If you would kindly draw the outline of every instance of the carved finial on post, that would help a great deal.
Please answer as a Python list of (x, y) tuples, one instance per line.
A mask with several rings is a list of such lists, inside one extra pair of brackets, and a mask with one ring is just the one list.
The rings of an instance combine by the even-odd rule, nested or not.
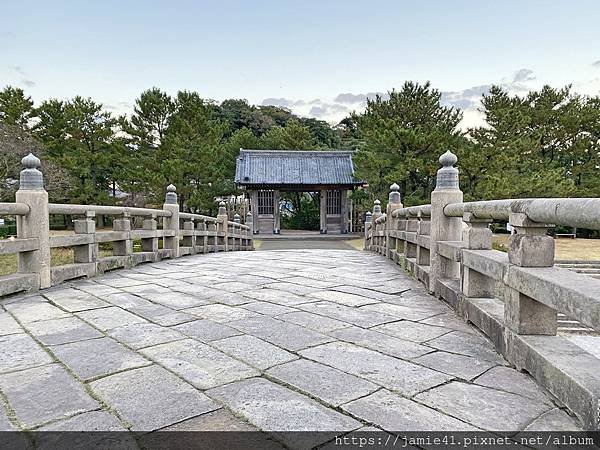
[(381, 207), (381, 203), (380, 200), (376, 199), (374, 202), (373, 213), (373, 220), (375, 220), (382, 215)]
[(439, 162), (442, 167), (438, 170), (435, 190), (459, 190), (459, 170), (453, 166), (457, 163), (457, 156), (448, 150), (439, 157)]
[(39, 170), (41, 167), (41, 161), (32, 153), (27, 154), (21, 161), (24, 168), (20, 173), (20, 184), (19, 189), (24, 190), (43, 190), (43, 173)]
[(239, 214), (236, 213), (234, 216), (233, 222), (234, 220), (234, 222), (239, 224), (241, 223)]
[(226, 215), (227, 213), (226, 205), (224, 201), (221, 201), (219, 204), (218, 215)]
[(388, 199), (389, 199), (389, 203), (393, 204), (397, 204), (401, 203), (401, 198), (399, 190), (399, 185), (395, 183), (393, 183), (390, 187), (390, 191)]
[(174, 184), (169, 184), (167, 187), (167, 192), (165, 198), (165, 203), (168, 204), (177, 204), (178, 199), (177, 198), (176, 188)]
[(367, 211), (366, 214), (365, 223), (372, 223), (372, 213), (369, 211)]

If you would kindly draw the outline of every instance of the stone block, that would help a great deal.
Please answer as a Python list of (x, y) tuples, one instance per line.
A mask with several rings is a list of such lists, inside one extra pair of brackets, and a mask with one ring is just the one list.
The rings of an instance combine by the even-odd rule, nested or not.
[(361, 308), (354, 308), (329, 302), (319, 302), (300, 305), (299, 308), (305, 311), (331, 318), (358, 326), (367, 328), (386, 323), (398, 320), (398, 318), (386, 313), (364, 309), (371, 305)]
[(31, 297), (18, 302), (4, 304), (5, 309), (12, 314), (22, 323), (27, 323), (41, 320), (45, 320), (69, 317), (69, 314), (50, 304), (41, 297), (35, 296), (36, 297)]
[(381, 325), (380, 325), (371, 329), (375, 331), (402, 339), (420, 343), (430, 340), (450, 332), (453, 330), (452, 329), (404, 320)]
[(80, 319), (75, 317), (68, 317), (68, 318), (48, 320), (28, 323), (26, 326), (29, 332), (45, 345), (57, 345), (100, 337), (103, 335), (101, 333)]
[(338, 369), (345, 372), (373, 382), (392, 390), (397, 391), (406, 396), (411, 396), (417, 393), (450, 380), (454, 377), (367, 349), (351, 344), (339, 342), (335, 342), (314, 347), (301, 351), (300, 354), (304, 357)]
[(246, 309), (219, 304), (210, 304), (212, 305), (201, 306), (193, 308), (187, 309), (183, 312), (185, 312), (204, 319), (209, 319), (215, 322), (221, 323), (225, 323), (237, 320), (241, 320), (258, 315)]
[(117, 307), (109, 307), (107, 308), (84, 311), (77, 313), (80, 318), (102, 331), (106, 331), (113, 328), (139, 323), (145, 323), (146, 321), (142, 318), (129, 312)]
[(159, 345), (142, 349), (141, 353), (177, 374), (186, 381), (200, 389), (207, 389), (234, 381), (259, 375), (258, 371), (206, 345), (192, 339), (188, 339)]
[(484, 430), (493, 431), (509, 431), (522, 430), (535, 419), (552, 408), (546, 403), (540, 403), (518, 395), (474, 385), (454, 381), (415, 396), (415, 400)]
[(435, 410), (385, 390), (381, 390), (370, 395), (343, 405), (342, 409), (367, 422), (372, 423), (385, 430), (392, 432), (407, 431), (411, 432), (417, 431), (449, 431), (453, 432), (464, 431), (477, 431), (475, 427)]
[(231, 327), (208, 320), (194, 320), (196, 321), (189, 322), (179, 325), (173, 327), (173, 329), (179, 331), (185, 335), (203, 342), (208, 342), (242, 334), (241, 332)]
[(499, 364), (503, 364), (504, 360), (496, 351), (491, 343), (487, 339), (480, 335), (458, 331), (454, 331), (427, 342), (427, 345), (451, 353), (456, 353), (489, 361)]
[(154, 365), (120, 373), (103, 378), (90, 384), (92, 389), (109, 407), (113, 408), (126, 423), (130, 424), (132, 431), (150, 431), (159, 429), (220, 408), (214, 402), (191, 386), (163, 368)]
[(299, 358), (298, 357), (278, 347), (260, 339), (250, 335), (244, 335), (240, 336), (235, 336), (215, 341), (210, 344), (219, 349), (219, 350), (260, 370), (264, 370), (275, 365), (285, 363)]
[(0, 353), (0, 373), (12, 372), (53, 362), (53, 360), (29, 335), (24, 334), (13, 334), (0, 337), (0, 349), (3, 349)]
[(480, 375), (497, 364), (474, 357), (470, 357), (441, 351), (437, 351), (420, 357), (413, 360), (414, 363), (466, 380), (470, 380)]
[(553, 265), (555, 249), (554, 238), (550, 236), (541, 235), (515, 234), (510, 236), (509, 241), (509, 250), (508, 254), (509, 262), (518, 266), (525, 267), (549, 267)]
[(278, 316), (278, 319), (288, 322), (323, 333), (326, 333), (335, 330), (352, 326), (351, 324), (334, 319), (303, 311), (296, 311), (290, 312)]
[(507, 328), (518, 334), (537, 335), (556, 335), (557, 329), (557, 311), (527, 296), (512, 288), (506, 287), (504, 298), (504, 322)]
[(327, 301), (352, 307), (356, 307), (375, 303), (379, 303), (379, 301), (374, 299), (354, 294), (330, 290), (331, 291), (322, 291), (311, 293), (306, 296)]
[(328, 366), (307, 360), (302, 359), (273, 367), (266, 372), (268, 376), (278, 380), (326, 403), (337, 406), (366, 395), (379, 389), (378, 385)]
[(57, 419), (98, 408), (100, 405), (88, 395), (83, 386), (57, 364), (51, 364), (14, 373), (0, 375), (0, 388), (7, 398), (16, 414), (18, 421), (26, 428), (31, 428)]
[(24, 332), (23, 328), (7, 313), (0, 311), (0, 336), (22, 333)]
[(136, 350), (142, 348), (156, 345), (182, 339), (186, 337), (183, 333), (171, 328), (165, 327), (150, 323), (140, 323), (116, 328), (109, 330), (108, 333), (112, 338)]

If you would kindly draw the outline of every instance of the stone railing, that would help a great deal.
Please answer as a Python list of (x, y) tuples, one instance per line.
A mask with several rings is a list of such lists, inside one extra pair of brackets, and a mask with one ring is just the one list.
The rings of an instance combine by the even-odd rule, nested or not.
[[(31, 154), (22, 159), (24, 168), (21, 173), (20, 184), (15, 203), (0, 203), (0, 216), (17, 216), (17, 238), (0, 240), (0, 255), (17, 254), (18, 270), (15, 274), (0, 276), (0, 296), (22, 291), (47, 288), (70, 279), (93, 276), (113, 269), (130, 267), (142, 263), (200, 253), (253, 249), (252, 216), (248, 213), (245, 224), (241, 224), (238, 214), (230, 222), (224, 203), (220, 203), (217, 218), (180, 212), (175, 186), (171, 185), (167, 187), (166, 199), (162, 209), (135, 208), (115, 206), (60, 204), (48, 203), (48, 194), (44, 189), (39, 159)], [(50, 235), (49, 217), (54, 214), (73, 216), (74, 233), (63, 235)], [(51, 266), (51, 248), (73, 248), (73, 263)], [(97, 230), (95, 216), (112, 216), (112, 230)], [(111, 246), (110, 255), (102, 256), (98, 247)], [(134, 242), (140, 242), (139, 251), (134, 251)], [(134, 228), (135, 223), (141, 224), (141, 228)]]
[[(599, 429), (600, 381), (600, 360), (557, 333), (557, 314), (561, 313), (595, 330), (600, 332), (600, 280), (559, 267), (554, 265), (554, 239), (547, 234), (548, 228), (560, 225), (600, 230), (600, 198), (529, 199), (464, 202), (459, 186), (455, 155), (448, 152), (440, 157), (441, 168), (438, 172), (436, 187), (431, 196), (431, 205), (402, 208), (397, 184), (391, 185), (386, 213), (382, 213), (380, 202), (375, 200), (373, 213), (366, 214), (365, 249), (377, 252), (396, 262), (424, 283), (431, 294), (443, 299), (461, 315), (485, 333), (511, 364), (530, 373), (560, 401), (579, 417), (588, 429)], [(516, 232), (509, 237), (508, 253), (492, 250), (492, 233), (488, 225), (495, 220), (508, 221)]]

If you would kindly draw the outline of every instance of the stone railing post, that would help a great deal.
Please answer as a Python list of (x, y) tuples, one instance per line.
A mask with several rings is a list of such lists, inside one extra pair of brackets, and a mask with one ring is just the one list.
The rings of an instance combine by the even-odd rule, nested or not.
[(371, 250), (372, 238), (372, 225), (372, 212), (368, 211), (365, 216), (364, 228), (365, 240), (365, 245), (364, 249), (367, 250)]
[[(83, 219), (77, 219), (73, 221), (75, 234), (91, 236), (89, 244), (78, 245), (73, 247), (74, 251), (74, 262), (77, 263), (97, 263), (98, 248), (95, 240), (96, 224), (95, 219), (95, 211), (87, 211)], [(88, 276), (93, 276), (96, 272), (95, 264), (93, 268), (88, 269)]]
[(118, 256), (129, 256), (133, 254), (133, 241), (131, 238), (131, 217), (129, 213), (125, 212), (118, 218), (113, 221), (113, 231), (121, 232), (126, 234), (126, 238), (122, 240), (115, 240), (113, 243), (113, 255)]
[(195, 254), (197, 252), (196, 247), (197, 247), (196, 242), (195, 230), (196, 226), (195, 227), (194, 219), (185, 219), (183, 223), (183, 229), (191, 235), (182, 237), (182, 245), (185, 247), (189, 247), (191, 254)]
[(143, 230), (153, 233), (153, 237), (145, 238), (141, 238), (142, 250), (144, 252), (151, 252), (155, 255), (158, 255), (158, 237), (156, 237), (157, 229), (157, 225), (158, 225), (155, 214), (149, 218), (144, 219), (142, 226)]
[[(463, 222), (468, 226), (463, 230), (462, 237), (462, 248), (469, 250), (492, 250), (492, 233), (489, 227), (491, 219), (479, 219), (469, 212), (463, 213)], [(495, 281), (491, 278), (462, 265), (461, 270), (461, 289), (462, 293), (465, 297), (480, 298), (490, 298), (494, 297), (495, 285)]]
[(379, 224), (377, 223), (377, 219), (383, 215), (381, 207), (381, 202), (377, 198), (374, 202), (372, 218), (372, 229), (373, 231), (371, 244), (375, 251), (381, 254), (381, 249), (382, 243), (380, 237), (375, 235), (381, 228)]
[(438, 158), (442, 168), (438, 170), (437, 175), (436, 186), (431, 195), (431, 229), (430, 234), (431, 260), (429, 290), (439, 296), (440, 292), (437, 288), (437, 281), (442, 279), (459, 278), (460, 268), (458, 263), (447, 260), (439, 255), (437, 251), (437, 241), (460, 241), (462, 236), (462, 219), (458, 217), (447, 217), (444, 213), (444, 207), (450, 203), (463, 202), (463, 194), (459, 187), (459, 172), (454, 166), (457, 161), (456, 155), (448, 151)]
[(167, 236), (163, 237), (163, 249), (170, 249), (170, 258), (179, 258), (179, 249), (180, 245), (179, 236), (179, 209), (178, 200), (176, 192), (176, 187), (171, 183), (167, 188), (167, 192), (163, 206), (163, 210), (170, 212), (172, 216), (163, 218), (163, 230), (172, 232), (174, 236)]
[[(516, 230), (516, 234), (511, 235), (509, 239), (509, 263), (517, 266), (533, 268), (552, 267), (554, 263), (554, 239), (547, 235), (547, 229), (552, 226), (531, 221), (526, 214), (511, 211), (509, 219), (510, 225)], [(505, 286), (505, 323), (508, 328), (518, 334), (555, 335), (557, 330), (557, 311), (531, 298), (508, 286)], [(511, 276), (510, 266), (505, 278), (505, 285)]]
[(40, 160), (30, 152), (21, 161), (24, 168), (20, 174), (20, 184), (16, 196), (16, 202), (27, 204), (30, 209), (27, 215), (17, 217), (17, 238), (38, 238), (38, 250), (18, 253), (18, 272), (23, 273), (32, 273), (38, 275), (39, 288), (46, 288), (51, 286), (51, 277), (50, 272), (51, 260), (50, 249), (48, 195), (43, 186), (43, 176), (40, 170), (41, 164)]
[(217, 217), (217, 232), (222, 235), (218, 239), (218, 244), (222, 243), (224, 251), (228, 251), (228, 235), (229, 225), (228, 227), (229, 218), (227, 212), (226, 205), (224, 201), (219, 202), (219, 207)]
[(249, 226), (249, 234), (252, 236), (254, 227), (253, 226), (253, 215), (252, 211), (248, 211), (246, 215), (245, 225)]
[(393, 258), (394, 254), (393, 253), (397, 248), (397, 241), (396, 237), (390, 237), (390, 231), (398, 231), (398, 219), (393, 217), (392, 212), (397, 209), (402, 208), (401, 197), (398, 184), (394, 183), (390, 186), (390, 190), (386, 212), (387, 216), (385, 225), (386, 255), (389, 258)]

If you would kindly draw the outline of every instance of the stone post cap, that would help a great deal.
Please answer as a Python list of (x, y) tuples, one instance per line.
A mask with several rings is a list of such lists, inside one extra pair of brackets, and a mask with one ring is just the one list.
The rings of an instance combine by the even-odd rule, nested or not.
[(381, 203), (378, 199), (374, 201), (373, 215), (374, 214), (381, 214)]
[(168, 204), (177, 204), (178, 199), (177, 198), (176, 189), (175, 185), (171, 184), (169, 184), (166, 189), (167, 191), (165, 199), (165, 203)]
[(389, 199), (389, 203), (396, 204), (402, 203), (401, 202), (401, 197), (399, 191), (399, 185), (395, 183), (393, 183), (390, 187)]
[(43, 175), (40, 170), (41, 164), (41, 160), (31, 153), (22, 158), (21, 162), (24, 168), (20, 173), (20, 181), (19, 190), (43, 190)]
[(435, 191), (445, 190), (459, 190), (459, 172), (457, 168), (453, 167), (456, 162), (458, 161), (457, 156), (448, 150), (439, 157), (439, 162), (442, 167), (437, 172), (437, 177)]
[(371, 223), (372, 221), (372, 213), (369, 211), (367, 211), (366, 214), (365, 222), (367, 223)]
[(240, 218), (239, 214), (236, 213), (234, 216), (234, 222), (239, 224), (240, 223)]
[(218, 215), (225, 215), (227, 214), (226, 205), (224, 201), (221, 201), (219, 204)]

